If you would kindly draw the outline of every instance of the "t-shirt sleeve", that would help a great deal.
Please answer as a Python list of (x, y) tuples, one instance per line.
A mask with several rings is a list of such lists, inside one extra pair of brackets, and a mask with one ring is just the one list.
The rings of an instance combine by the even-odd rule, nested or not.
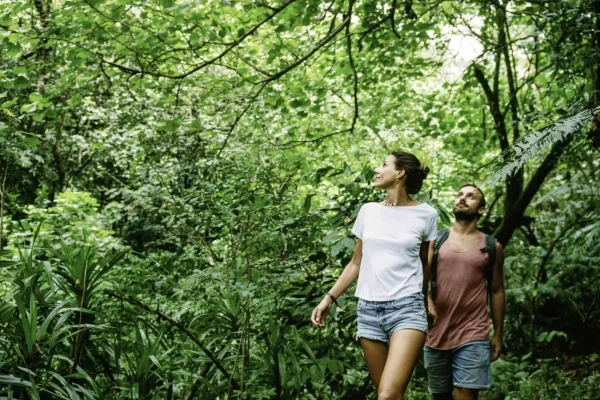
[(428, 225), (424, 233), (424, 238), (423, 242), (432, 241), (436, 239), (437, 237), (437, 223), (438, 215), (437, 211), (433, 211), (435, 212), (430, 216)]
[(361, 207), (358, 214), (352, 229), (352, 233), (360, 239), (362, 240), (364, 227), (364, 222), (366, 210), (365, 212), (365, 206), (361, 206)]

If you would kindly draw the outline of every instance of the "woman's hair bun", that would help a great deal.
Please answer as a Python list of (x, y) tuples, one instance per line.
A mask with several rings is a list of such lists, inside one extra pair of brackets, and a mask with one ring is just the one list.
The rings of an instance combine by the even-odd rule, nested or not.
[(406, 173), (406, 186), (408, 194), (415, 194), (419, 192), (423, 185), (423, 181), (427, 176), (429, 172), (429, 167), (422, 164), (416, 156), (410, 153), (402, 151), (395, 151), (391, 153), (395, 158), (395, 166), (397, 170), (405, 169)]
[(427, 177), (430, 171), (429, 167), (427, 165), (423, 164), (420, 167), (420, 169), (422, 174), (422, 178), (424, 181)]

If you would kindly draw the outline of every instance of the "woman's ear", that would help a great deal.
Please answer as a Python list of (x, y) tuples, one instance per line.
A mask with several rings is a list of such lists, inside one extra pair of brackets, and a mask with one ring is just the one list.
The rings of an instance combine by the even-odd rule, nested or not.
[(404, 169), (402, 169), (397, 171), (397, 180), (403, 179), (401, 178), (404, 177), (406, 173)]

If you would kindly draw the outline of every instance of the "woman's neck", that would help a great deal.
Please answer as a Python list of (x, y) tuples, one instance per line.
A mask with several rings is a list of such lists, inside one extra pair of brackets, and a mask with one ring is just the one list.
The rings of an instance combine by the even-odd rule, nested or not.
[(386, 202), (389, 204), (399, 205), (411, 201), (410, 197), (405, 187), (399, 187), (397, 186), (386, 189), (387, 195)]

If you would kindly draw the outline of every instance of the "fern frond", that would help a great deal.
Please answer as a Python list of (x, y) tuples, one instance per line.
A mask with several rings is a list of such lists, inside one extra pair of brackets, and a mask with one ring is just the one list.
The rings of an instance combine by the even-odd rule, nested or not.
[(491, 169), (491, 172), (483, 185), (492, 185), (501, 180), (506, 180), (512, 176), (530, 160), (542, 154), (554, 144), (578, 133), (591, 122), (595, 113), (600, 112), (600, 105), (597, 105), (592, 108), (580, 108), (583, 102), (579, 101), (569, 109), (569, 116), (522, 137), (493, 160), (489, 163), (481, 167), (481, 169)]
[(573, 195), (576, 195), (583, 198), (600, 198), (600, 188), (593, 184), (568, 182), (553, 189), (548, 193), (540, 197), (531, 205), (535, 207), (549, 200), (557, 200), (561, 198), (568, 198)]

